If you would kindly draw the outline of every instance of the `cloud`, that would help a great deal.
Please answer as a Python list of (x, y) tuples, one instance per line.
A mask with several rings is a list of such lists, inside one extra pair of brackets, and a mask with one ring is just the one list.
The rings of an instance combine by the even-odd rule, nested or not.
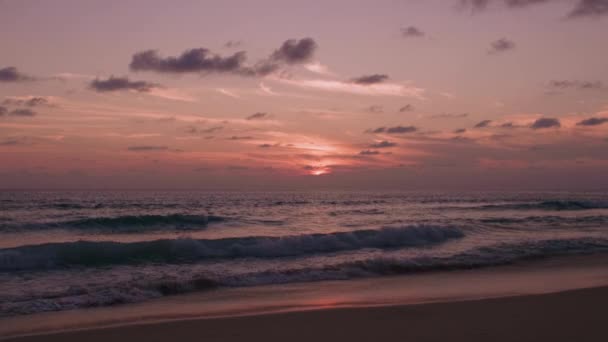
[(393, 83), (384, 83), (364, 85), (348, 82), (330, 80), (312, 79), (305, 79), (301, 80), (282, 78), (273, 78), (273, 80), (290, 85), (306, 88), (328, 91), (347, 93), (360, 95), (381, 96), (407, 96), (417, 98), (423, 98), (424, 89), (408, 85)]
[(29, 81), (34, 80), (34, 78), (20, 72), (19, 72), (17, 68), (15, 67), (10, 66), (10, 67), (1, 68), (0, 71), (0, 82), (14, 82)]
[(490, 54), (496, 54), (505, 52), (514, 49), (517, 45), (512, 41), (505, 38), (502, 38), (495, 41), (490, 44), (490, 48), (488, 52)]
[(240, 140), (250, 140), (255, 139), (251, 136), (230, 136), (232, 137), (226, 139), (231, 140), (235, 140), (233, 141)]
[(380, 133), (397, 134), (401, 134), (412, 133), (417, 131), (417, 128), (413, 126), (395, 126), (393, 127), (380, 127), (367, 132), (372, 133)]
[(97, 79), (93, 80), (89, 83), (90, 88), (98, 92), (106, 92), (128, 90), (133, 90), (139, 92), (148, 92), (155, 88), (161, 87), (159, 84), (143, 81), (132, 81), (125, 77), (118, 77), (110, 76), (108, 79), (104, 80)]
[(246, 120), (260, 120), (268, 118), (268, 113), (264, 112), (257, 112), (253, 114), (252, 114), (247, 117), (246, 116)]
[(457, 96), (452, 93), (446, 92), (440, 92), (439, 95), (443, 96), (449, 99), (455, 99), (456, 97)]
[(270, 59), (280, 62), (284, 62), (288, 64), (298, 64), (307, 62), (311, 60), (317, 47), (317, 43), (311, 38), (304, 38), (299, 40), (291, 39), (284, 42), (279, 49), (275, 50)]
[(374, 143), (369, 145), (370, 148), (389, 148), (397, 146), (397, 144), (393, 142), (388, 141), (384, 140), (386, 141), (382, 141)]
[(262, 82), (259, 85), (260, 89), (262, 94), (272, 96), (276, 96), (280, 95), (280, 94), (274, 91), (269, 87), (267, 86)]
[[(608, 15), (608, 0), (573, 0), (570, 2), (574, 3), (574, 7), (572, 9), (567, 15), (568, 18), (597, 17)], [(476, 0), (460, 0), (461, 4), (466, 8), (470, 8), (474, 11), (481, 11), (486, 9), (490, 3), (501, 2), (508, 8), (524, 8), (533, 5), (550, 3), (553, 0)]]
[(603, 89), (603, 83), (598, 81), (589, 81), (567, 80), (554, 80), (549, 82), (549, 86), (553, 88), (565, 89), (574, 88), (582, 90), (595, 89)]
[(586, 17), (599, 17), (604, 15), (608, 15), (608, 0), (579, 0), (578, 4), (575, 7), (567, 16), (571, 18)]
[(413, 126), (394, 126), (396, 127), (391, 127), (387, 128), (386, 132), (390, 134), (400, 134), (416, 132), (417, 130), (417, 128)]
[(22, 141), (14, 138), (9, 138), (2, 141), (0, 141), (0, 146), (14, 146), (19, 145), (23, 143)]
[(228, 40), (224, 45), (224, 47), (229, 48), (235, 48), (239, 47), (243, 45), (243, 42), (239, 40)]
[(0, 116), (2, 116), (8, 113), (8, 109), (6, 107), (2, 106), (0, 106)]
[(223, 129), (225, 127), (221, 126), (216, 126), (212, 127), (200, 130), (201, 133), (212, 133)]
[(450, 118), (464, 118), (469, 116), (469, 113), (465, 113), (453, 114), (445, 113), (443, 114), (439, 114), (431, 116), (431, 118), (435, 119)]
[(399, 109), (399, 112), (410, 112), (414, 110), (414, 106), (410, 104), (408, 104), (404, 106)]
[(324, 65), (317, 61), (318, 62), (313, 62), (305, 64), (304, 67), (305, 68), (310, 71), (318, 74), (325, 75), (333, 75), (333, 74), (326, 65)]
[(608, 118), (598, 118), (592, 117), (594, 118), (589, 118), (581, 121), (576, 124), (576, 125), (581, 126), (594, 126), (601, 125), (608, 122)]
[(403, 37), (410, 38), (415, 38), (424, 37), (425, 33), (421, 30), (418, 28), (414, 26), (408, 26), (410, 27), (401, 28), (401, 33)]
[(460, 134), (465, 133), (467, 130), (463, 128), (459, 129), (457, 129), (453, 131), (453, 133)]
[(16, 109), (8, 113), (12, 116), (31, 117), (32, 117), (38, 114), (37, 113), (29, 109)]
[(560, 121), (558, 119), (552, 118), (541, 118), (537, 120), (532, 124), (531, 128), (536, 130), (537, 129), (541, 129), (550, 128), (554, 127), (557, 128), (561, 127)]
[(265, 144), (261, 144), (257, 146), (260, 148), (269, 148), (273, 147), (273, 145), (266, 143)]
[[(521, 8), (536, 4), (545, 3), (550, 0), (502, 0), (505, 6), (509, 8)], [(486, 9), (488, 5), (493, 1), (490, 0), (461, 0), (461, 2), (465, 7), (469, 7), (477, 11)]]
[(217, 91), (222, 94), (230, 97), (238, 99), (241, 98), (239, 95), (229, 90), (222, 88), (216, 88), (216, 92)]
[(369, 150), (364, 150), (360, 152), (359, 151), (359, 155), (368, 155), (366, 156), (373, 155), (379, 155), (380, 153), (379, 151)]
[(25, 106), (33, 107), (40, 106), (49, 106), (50, 102), (47, 98), (43, 97), (33, 96), (35, 97), (30, 97), (24, 98), (14, 97), (6, 98), (3, 102), (4, 105)]
[(363, 85), (367, 85), (381, 83), (389, 79), (389, 76), (385, 74), (373, 74), (369, 75), (365, 75), (355, 78), (351, 79), (351, 82), (356, 84)]
[(180, 56), (174, 57), (161, 57), (157, 50), (147, 50), (134, 54), (131, 62), (129, 66), (132, 71), (153, 71), (163, 73), (180, 73), (203, 72), (236, 72), (240, 71), (246, 59), (246, 53), (242, 51), (237, 52), (230, 56), (226, 57), (222, 57), (205, 48), (198, 48), (185, 51)]
[(311, 60), (317, 47), (316, 43), (311, 37), (298, 40), (292, 39), (286, 41), (268, 57), (261, 60), (252, 66), (246, 65), (247, 55), (246, 51), (240, 51), (228, 56), (221, 56), (205, 48), (196, 48), (184, 51), (180, 56), (162, 57), (157, 50), (147, 50), (135, 53), (129, 66), (132, 71), (151, 71), (161, 73), (173, 73), (177, 74), (192, 73), (228, 73), (243, 76), (265, 76), (275, 72), (284, 65), (289, 65), (305, 63)]
[(369, 112), (372, 113), (383, 113), (383, 107), (379, 105), (373, 105), (367, 108), (368, 113)]
[(474, 128), (483, 128), (488, 127), (491, 122), (492, 124), (492, 120), (483, 120), (475, 125)]
[(144, 151), (163, 151), (168, 150), (168, 147), (166, 146), (143, 145), (142, 145), (138, 146), (132, 146), (128, 147), (128, 150), (131, 151), (135, 151), (139, 152)]

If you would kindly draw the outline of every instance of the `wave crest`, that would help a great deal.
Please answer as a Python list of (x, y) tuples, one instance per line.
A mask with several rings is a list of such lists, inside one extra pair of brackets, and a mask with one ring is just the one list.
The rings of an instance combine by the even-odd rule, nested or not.
[(310, 254), (329, 253), (369, 248), (383, 249), (411, 247), (435, 244), (464, 236), (461, 230), (453, 227), (431, 226), (409, 226), (407, 227), (387, 227), (377, 230), (362, 230), (358, 231), (276, 237), (249, 237), (208, 240), (180, 239), (162, 240), (128, 243), (83, 241), (26, 246), (0, 250), (0, 271), (47, 269), (80, 266), (99, 266), (117, 264), (142, 263), (150, 262), (173, 263), (195, 262), (207, 259), (255, 257), (259, 258), (294, 257)]
[(99, 230), (107, 232), (125, 233), (154, 230), (163, 230), (168, 228), (177, 229), (192, 229), (205, 228), (209, 223), (226, 221), (224, 217), (209, 215), (175, 214), (170, 214), (166, 215), (129, 215), (110, 217), (94, 217), (65, 221), (61, 221), (45, 223), (10, 225), (1, 226), (2, 230), (6, 231), (27, 229), (31, 230), (42, 229), (65, 229), (88, 230)]
[(527, 203), (494, 204), (476, 207), (472, 207), (472, 209), (490, 210), (552, 210), (556, 211), (577, 210), (606, 209), (608, 209), (608, 202), (598, 201), (581, 201), (569, 200), (565, 201), (555, 200), (547, 201)]

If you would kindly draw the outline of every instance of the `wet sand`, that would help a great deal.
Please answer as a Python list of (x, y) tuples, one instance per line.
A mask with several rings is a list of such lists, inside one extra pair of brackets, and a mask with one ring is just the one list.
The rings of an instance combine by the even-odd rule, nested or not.
[[(34, 335), (6, 339), (13, 341), (241, 341), (472, 341), (608, 341), (608, 328), (605, 314), (608, 303), (608, 261), (607, 255), (550, 259), (517, 265), (480, 270), (447, 272), (342, 282), (327, 282), (241, 289), (219, 290), (213, 293), (178, 296), (152, 302), (104, 308), (41, 314), (0, 319), (0, 335), (8, 336), (18, 333), (38, 333)], [(242, 304), (249, 303), (248, 310)]]
[(14, 341), (87, 341), (91, 342), (126, 341), (266, 341), (514, 341), (568, 341), (608, 341), (608, 329), (606, 325), (606, 306), (608, 302), (608, 288), (596, 288), (549, 294), (458, 302), (384, 307), (334, 309), (227, 318), (179, 321), (88, 330), (19, 338)]

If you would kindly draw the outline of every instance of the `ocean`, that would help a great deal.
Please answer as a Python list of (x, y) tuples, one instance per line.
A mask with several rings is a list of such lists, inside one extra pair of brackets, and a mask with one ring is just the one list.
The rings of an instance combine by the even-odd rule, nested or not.
[(359, 191), (241, 192), (175, 191), (2, 191), (0, 195), (0, 317), (140, 302), (160, 297), (227, 287), (244, 287), (287, 283), (353, 279), (425, 272), (492, 267), (544, 257), (594, 253), (608, 251), (608, 193), (524, 192), (439, 192)]

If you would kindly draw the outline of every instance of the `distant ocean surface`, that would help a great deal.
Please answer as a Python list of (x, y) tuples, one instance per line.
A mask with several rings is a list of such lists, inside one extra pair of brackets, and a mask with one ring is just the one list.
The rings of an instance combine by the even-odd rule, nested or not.
[(153, 298), (214, 288), (328, 280), (341, 280), (430, 271), (490, 267), (533, 258), (608, 251), (608, 193), (477, 192), (455, 193), (411, 192), (262, 192), (47, 191), (2, 191), (0, 195), (0, 316), (7, 316), (145, 301)]

